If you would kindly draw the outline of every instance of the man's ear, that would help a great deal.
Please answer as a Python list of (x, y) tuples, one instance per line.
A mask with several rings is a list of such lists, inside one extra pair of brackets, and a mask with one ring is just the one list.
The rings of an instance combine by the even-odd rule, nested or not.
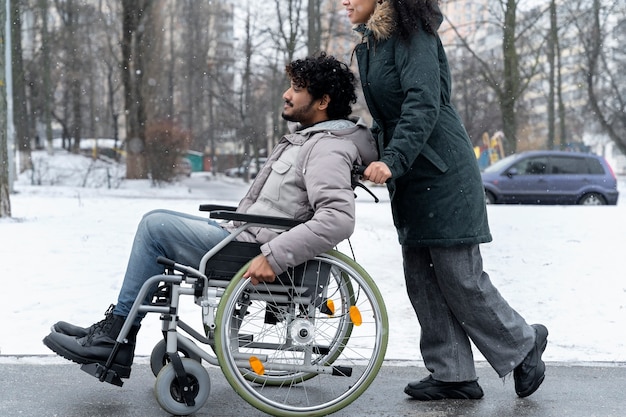
[(331, 100), (329, 95), (328, 94), (324, 94), (320, 100), (318, 107), (319, 110), (326, 110)]

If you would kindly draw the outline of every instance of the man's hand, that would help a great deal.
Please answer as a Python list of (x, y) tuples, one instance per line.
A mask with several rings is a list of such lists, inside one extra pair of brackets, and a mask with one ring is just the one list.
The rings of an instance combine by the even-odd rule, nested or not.
[(383, 184), (393, 175), (387, 165), (383, 162), (376, 161), (371, 163), (365, 170), (363, 174), (363, 179), (371, 181), (377, 184)]
[(250, 278), (252, 284), (256, 285), (262, 282), (274, 282), (276, 275), (264, 255), (257, 255), (252, 261), (248, 270), (244, 273), (243, 278)]

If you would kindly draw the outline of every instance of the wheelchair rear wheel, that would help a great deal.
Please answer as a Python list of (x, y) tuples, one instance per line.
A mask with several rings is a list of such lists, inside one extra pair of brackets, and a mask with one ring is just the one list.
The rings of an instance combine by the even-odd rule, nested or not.
[(250, 404), (266, 413), (282, 416), (321, 416), (340, 410), (358, 398), (371, 384), (383, 362), (388, 336), (388, 318), (382, 297), (370, 276), (353, 260), (336, 251), (331, 251), (307, 262), (305, 277), (254, 286), (242, 277), (247, 265), (234, 277), (220, 301), (216, 315), (215, 350), (223, 373), (236, 392)]

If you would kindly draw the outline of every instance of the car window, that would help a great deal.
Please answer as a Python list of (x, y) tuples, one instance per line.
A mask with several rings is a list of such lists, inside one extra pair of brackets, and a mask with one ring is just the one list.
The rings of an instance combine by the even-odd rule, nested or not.
[(572, 157), (566, 157), (556, 156), (551, 158), (551, 163), (550, 174), (560, 174), (564, 175), (569, 174), (588, 174), (589, 172), (588, 166), (586, 162), (588, 158)]
[(587, 165), (590, 174), (599, 175), (603, 175), (605, 174), (605, 170), (603, 166), (599, 160), (595, 158), (586, 158)]
[(502, 168), (506, 166), (513, 161), (521, 157), (517, 154), (513, 154), (501, 159), (484, 169), (484, 172), (488, 173), (491, 172), (499, 172)]
[(512, 168), (516, 169), (519, 175), (541, 175), (546, 174), (547, 161), (547, 157), (534, 157), (525, 159), (512, 166)]

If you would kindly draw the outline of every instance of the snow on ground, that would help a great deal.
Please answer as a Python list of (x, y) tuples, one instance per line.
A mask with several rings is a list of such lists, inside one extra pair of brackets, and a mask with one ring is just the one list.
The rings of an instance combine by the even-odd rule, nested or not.
[[(0, 306), (4, 320), (0, 341), (0, 355), (47, 355), (52, 353), (40, 342), (55, 321), (64, 320), (87, 326), (101, 319), (109, 304), (116, 301), (136, 225), (143, 214), (151, 209), (164, 208), (198, 214), (197, 209), (200, 203), (237, 203), (248, 187), (242, 181), (201, 173), (166, 186), (154, 187), (147, 181), (121, 181), (122, 171), (110, 164), (92, 165), (89, 176), (84, 175), (89, 159), (57, 153), (52, 159), (38, 153), (40, 171), (35, 175), (27, 174), (20, 177), (11, 198), (13, 219), (0, 219), (0, 260), (3, 266), (3, 285)], [(621, 198), (618, 205), (611, 207), (545, 206), (488, 206), (494, 242), (481, 246), (485, 269), (504, 297), (531, 323), (543, 322), (551, 332), (544, 360), (563, 362), (626, 362), (626, 294), (624, 241), (626, 237), (626, 178), (620, 181)], [(419, 360), (419, 326), (405, 292), (400, 251), (391, 219), (388, 199), (385, 188), (374, 187), (382, 201), (377, 205), (361, 191), (357, 200), (357, 227), (351, 241), (356, 258), (375, 279), (386, 301), (390, 320), (390, 338), (387, 360)], [(136, 351), (137, 355), (148, 355), (160, 337), (160, 322), (155, 314), (144, 319)], [(182, 315), (193, 325), (200, 324), (200, 310), (189, 300)], [(339, 249), (351, 251), (345, 243)], [(477, 351), (476, 360), (484, 360)]]

